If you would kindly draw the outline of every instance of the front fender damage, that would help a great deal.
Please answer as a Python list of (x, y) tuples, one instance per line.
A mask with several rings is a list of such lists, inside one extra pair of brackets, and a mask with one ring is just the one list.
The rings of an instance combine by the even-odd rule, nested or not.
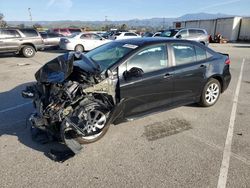
[[(52, 159), (58, 161), (63, 161), (73, 156), (81, 151), (82, 146), (73, 135), (77, 134), (65, 134), (73, 131), (80, 135), (84, 135), (84, 133), (75, 120), (77, 119), (76, 114), (77, 109), (91, 103), (99, 104), (105, 108), (110, 114), (106, 123), (107, 126), (112, 123), (120, 110), (119, 106), (119, 98), (117, 95), (117, 87), (118, 80), (117, 76), (111, 75), (105, 76), (101, 74), (92, 62), (87, 62), (87, 65), (79, 61), (84, 61), (86, 57), (82, 57), (78, 55), (77, 59), (73, 54), (61, 56), (51, 61), (39, 70), (36, 74), (37, 83), (31, 86), (28, 86), (22, 93), (23, 97), (32, 99), (36, 111), (31, 115), (30, 119), (32, 130), (37, 129), (47, 135), (43, 138), (49, 138), (50, 142), (53, 139), (64, 143), (70, 150), (58, 151), (52, 149), (48, 156)], [(32, 136), (36, 137), (37, 133)]]

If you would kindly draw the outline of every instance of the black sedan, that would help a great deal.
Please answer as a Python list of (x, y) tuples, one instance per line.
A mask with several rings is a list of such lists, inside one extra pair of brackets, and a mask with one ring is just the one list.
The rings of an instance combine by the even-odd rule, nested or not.
[(37, 83), (23, 91), (23, 96), (33, 98), (37, 113), (33, 114), (30, 119), (34, 127), (44, 130), (49, 128), (49, 132), (60, 136), (67, 144), (70, 139), (76, 140), (80, 143), (86, 143), (93, 142), (101, 138), (106, 132), (111, 123), (118, 123), (125, 120), (134, 119), (146, 114), (164, 109), (168, 109), (182, 105), (193, 103), (198, 103), (202, 106), (206, 107), (214, 105), (217, 101), (221, 93), (225, 91), (229, 84), (231, 79), (229, 68), (230, 61), (228, 55), (218, 53), (203, 45), (197, 42), (177, 39), (153, 38), (136, 38), (138, 39), (119, 40), (105, 44), (85, 54), (77, 53), (69, 53), (52, 60), (43, 66), (36, 74)]

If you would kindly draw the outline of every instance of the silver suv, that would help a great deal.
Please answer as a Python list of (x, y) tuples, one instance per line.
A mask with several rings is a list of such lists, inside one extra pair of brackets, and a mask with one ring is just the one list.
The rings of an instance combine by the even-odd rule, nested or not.
[(209, 36), (206, 31), (205, 29), (195, 28), (185, 28), (181, 29), (173, 29), (165, 30), (161, 33), (161, 37), (167, 37), (178, 38), (190, 40), (196, 41), (201, 43), (207, 46), (209, 43)]
[(23, 55), (25, 57), (33, 57), (35, 54), (37, 50), (45, 48), (44, 47), (44, 45), (43, 40), (38, 32), (34, 29), (28, 29), (30, 28), (22, 29), (2, 28), (0, 28), (0, 53), (13, 52)]

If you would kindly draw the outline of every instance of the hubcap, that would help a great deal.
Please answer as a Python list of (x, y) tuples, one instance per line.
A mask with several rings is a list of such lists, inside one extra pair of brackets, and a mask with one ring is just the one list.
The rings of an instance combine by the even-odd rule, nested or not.
[(76, 49), (76, 51), (81, 52), (83, 51), (83, 48), (81, 46), (77, 46)]
[(32, 56), (33, 52), (33, 49), (29, 48), (26, 48), (25, 50), (25, 54), (29, 56)]
[(88, 114), (82, 115), (85, 113), (80, 113), (79, 116), (79, 118), (87, 120), (86, 121), (86, 123), (82, 129), (82, 131), (86, 132), (86, 136), (83, 136), (84, 139), (93, 139), (97, 137), (101, 134), (102, 130), (104, 127), (106, 123), (106, 115), (102, 112), (96, 109), (94, 109), (90, 111), (86, 113)]
[(209, 85), (206, 91), (205, 98), (206, 102), (209, 104), (213, 104), (217, 99), (219, 95), (219, 86), (215, 83), (213, 83)]

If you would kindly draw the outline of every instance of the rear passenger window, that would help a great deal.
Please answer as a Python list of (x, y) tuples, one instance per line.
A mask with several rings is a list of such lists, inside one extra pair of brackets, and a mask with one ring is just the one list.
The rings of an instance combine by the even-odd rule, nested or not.
[(148, 47), (147, 47), (139, 52), (134, 56), (127, 62), (127, 70), (129, 70), (134, 67), (140, 68), (142, 69), (144, 73), (146, 73), (162, 69), (166, 68), (168, 64), (168, 61), (166, 48), (167, 47), (163, 44), (160, 45), (156, 45)]
[(197, 30), (191, 29), (189, 29), (189, 35), (196, 35), (197, 34)]
[(196, 62), (196, 56), (194, 47), (190, 45), (182, 44), (172, 44), (173, 49), (174, 53), (175, 61), (176, 65), (180, 65), (189, 63)]
[(197, 59), (197, 61), (201, 61), (207, 59), (207, 55), (206, 50), (203, 49), (197, 46), (195, 46), (196, 55)]
[(202, 30), (197, 30), (197, 34), (202, 35), (206, 33)]
[(20, 29), (21, 32), (27, 37), (37, 37), (38, 35), (37, 31), (33, 29)]
[(5, 29), (7, 30), (2, 30), (1, 33), (0, 38), (17, 38), (21, 37), (19, 33), (15, 30), (11, 30)]
[(181, 30), (178, 34), (178, 35), (182, 35), (180, 36), (184, 38), (187, 37), (187, 30), (185, 29), (186, 30)]

